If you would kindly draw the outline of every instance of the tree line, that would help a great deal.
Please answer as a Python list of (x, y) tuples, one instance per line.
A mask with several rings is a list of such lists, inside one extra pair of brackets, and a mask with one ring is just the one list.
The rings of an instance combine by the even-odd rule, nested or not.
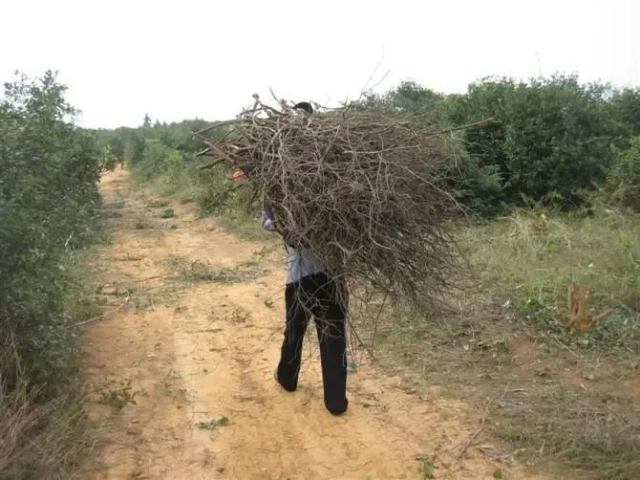
[[(405, 82), (382, 94), (368, 94), (356, 103), (358, 108), (386, 109), (395, 114), (410, 115), (429, 123), (457, 128), (465, 153), (459, 160), (461, 200), (478, 216), (489, 217), (513, 207), (541, 204), (569, 209), (584, 207), (596, 191), (633, 208), (640, 208), (640, 107), (640, 88), (618, 89), (603, 83), (581, 84), (576, 76), (557, 75), (521, 81), (508, 78), (488, 78), (471, 84), (465, 94), (443, 94), (413, 82)], [(98, 132), (100, 137), (116, 156), (128, 160), (146, 178), (163, 175), (171, 169), (175, 178), (180, 163), (189, 167), (201, 145), (189, 133), (209, 124), (202, 119), (170, 124), (153, 122), (147, 117), (141, 127)]]

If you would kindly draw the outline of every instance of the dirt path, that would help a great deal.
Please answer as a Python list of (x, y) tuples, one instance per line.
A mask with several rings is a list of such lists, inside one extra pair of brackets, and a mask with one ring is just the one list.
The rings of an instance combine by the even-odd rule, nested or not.
[[(80, 478), (103, 479), (182, 479), (366, 479), (429, 478), (430, 458), (435, 455), (434, 478), (492, 478), (497, 467), (509, 478), (531, 478), (514, 467), (509, 469), (482, 456), (487, 449), (470, 448), (456, 459), (480, 425), (483, 406), (463, 404), (433, 388), (406, 389), (400, 376), (385, 376), (377, 367), (365, 364), (349, 380), (350, 411), (342, 417), (332, 417), (323, 407), (316, 339), (308, 340), (299, 391), (292, 395), (278, 388), (272, 377), (278, 354), (283, 316), (281, 250), (242, 240), (225, 231), (213, 219), (198, 219), (194, 205), (161, 205), (152, 194), (133, 187), (126, 171), (119, 170), (104, 177), (101, 186), (106, 212), (113, 226), (112, 243), (99, 249), (93, 264), (93, 280), (100, 285), (108, 316), (86, 327), (85, 342), (87, 374), (93, 398), (86, 407), (98, 425), (98, 439), (92, 460)], [(196, 424), (227, 417), (228, 425), (202, 429)], [(173, 208), (176, 216), (168, 218), (167, 206)]]

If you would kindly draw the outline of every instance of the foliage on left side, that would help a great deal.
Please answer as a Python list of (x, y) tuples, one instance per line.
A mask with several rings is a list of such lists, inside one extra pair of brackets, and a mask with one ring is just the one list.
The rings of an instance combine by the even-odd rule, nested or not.
[(41, 78), (33, 80), (22, 76), (12, 83), (5, 84), (0, 100), (0, 279), (0, 328), (3, 340), (0, 349), (0, 478), (46, 478), (64, 477), (73, 459), (74, 444), (78, 445), (80, 418), (77, 412), (77, 396), (74, 391), (77, 369), (77, 336), (69, 310), (71, 295), (77, 284), (73, 269), (78, 250), (88, 245), (94, 236), (99, 204), (97, 187), (102, 161), (93, 135), (73, 124), (76, 112), (63, 98), (66, 88), (58, 82), (54, 73), (46, 72)]

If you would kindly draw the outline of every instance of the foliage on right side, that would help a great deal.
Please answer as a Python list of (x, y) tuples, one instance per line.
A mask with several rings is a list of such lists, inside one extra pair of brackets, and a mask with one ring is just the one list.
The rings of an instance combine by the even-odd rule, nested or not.
[[(466, 94), (443, 95), (411, 82), (405, 82), (383, 95), (370, 96), (363, 103), (370, 108), (384, 107), (429, 120), (435, 119), (463, 130), (468, 156), (460, 165), (462, 188), (465, 204), (482, 217), (492, 216), (510, 208), (540, 204), (558, 206), (567, 209), (581, 207), (589, 202), (589, 192), (606, 185), (611, 176), (624, 176), (630, 173), (632, 155), (625, 152), (635, 148), (632, 139), (640, 133), (640, 89), (617, 90), (610, 86), (596, 83), (582, 85), (575, 76), (556, 75), (551, 77), (519, 81), (507, 78), (488, 78), (470, 85)], [(625, 187), (629, 191), (629, 184), (638, 181), (626, 176)]]

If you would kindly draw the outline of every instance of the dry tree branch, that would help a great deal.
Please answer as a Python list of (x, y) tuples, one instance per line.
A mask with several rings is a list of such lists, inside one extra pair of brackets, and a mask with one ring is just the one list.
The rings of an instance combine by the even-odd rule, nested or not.
[(222, 158), (206, 164), (199, 166), (199, 169), (202, 170), (212, 168), (216, 166), (225, 162), (227, 160), (223, 158)]
[(452, 287), (452, 272), (457, 269), (459, 257), (450, 224), (462, 212), (452, 180), (457, 174), (455, 151), (451, 146), (453, 130), (430, 126), (411, 118), (400, 118), (349, 106), (310, 116), (290, 108), (272, 93), (282, 110), (265, 105), (257, 97), (254, 107), (231, 124), (233, 142), (214, 142), (195, 132), (209, 150), (221, 158), (203, 168), (225, 162), (244, 173), (255, 189), (272, 205), (279, 229), (292, 246), (311, 250), (323, 259), (330, 273), (355, 288), (378, 292), (391, 300), (402, 297), (421, 307), (435, 308)]

